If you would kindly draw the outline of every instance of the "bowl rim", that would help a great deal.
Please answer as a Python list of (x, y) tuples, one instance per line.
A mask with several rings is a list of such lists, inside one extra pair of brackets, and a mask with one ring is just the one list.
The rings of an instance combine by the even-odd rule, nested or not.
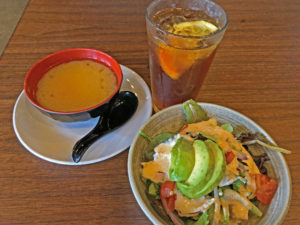
[[(162, 224), (156, 217), (154, 214), (149, 211), (146, 205), (142, 199), (141, 195), (138, 190), (135, 179), (134, 179), (132, 166), (133, 164), (133, 159), (134, 147), (139, 137), (139, 132), (134, 139), (130, 147), (128, 155), (128, 161), (127, 165), (129, 182), (134, 196), (140, 207), (145, 214), (148, 218), (153, 224)], [(275, 224), (282, 224), (289, 210), (290, 205), (291, 201), (292, 191), (292, 185), (290, 172), (286, 161), (282, 153), (278, 152), (279, 157), (282, 162), (284, 166), (284, 172), (286, 173), (288, 181), (288, 198), (285, 207), (283, 211), (279, 216)], [(270, 135), (259, 125), (251, 119), (243, 114), (233, 109), (223, 106), (211, 103), (197, 102), (200, 106), (209, 106), (217, 108), (224, 110), (230, 111), (248, 121), (264, 135), (270, 141), (276, 144)], [(182, 106), (182, 104), (178, 104), (171, 106), (160, 111), (151, 116), (145, 124), (139, 129), (142, 130), (147, 126), (154, 120), (162, 114), (166, 113), (171, 110), (177, 109), (179, 110)]]
[[(25, 76), (24, 83), (24, 91), (27, 98), (33, 105), (43, 111), (53, 114), (67, 115), (78, 114), (83, 112), (87, 112), (97, 108), (102, 105), (106, 103), (116, 95), (119, 91), (122, 83), (123, 77), (123, 75), (120, 64), (110, 55), (102, 51), (96, 49), (86, 48), (68, 48), (70, 49), (65, 49), (54, 52), (42, 58), (35, 63), (34, 64), (28, 71)], [(65, 112), (61, 111), (52, 110), (44, 107), (39, 104), (38, 102), (33, 100), (28, 92), (28, 81), (30, 76), (36, 67), (45, 61), (62, 54), (72, 52), (80, 52), (78, 51), (84, 52), (88, 52), (92, 53), (93, 52), (105, 57), (116, 66), (116, 71), (120, 77), (120, 82), (117, 83), (117, 87), (115, 91), (107, 98), (101, 102), (93, 106), (83, 109), (72, 111)], [(90, 58), (84, 57), (80, 59), (69, 59), (50, 68), (44, 74), (54, 67), (62, 64), (65, 63), (77, 60), (90, 60), (95, 62), (102, 63), (107, 67), (109, 66), (100, 61), (94, 58)], [(115, 74), (114, 70), (113, 73)]]

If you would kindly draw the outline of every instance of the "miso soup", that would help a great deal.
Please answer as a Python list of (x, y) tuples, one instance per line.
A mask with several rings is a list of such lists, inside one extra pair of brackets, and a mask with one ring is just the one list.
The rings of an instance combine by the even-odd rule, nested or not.
[(115, 92), (117, 88), (117, 80), (116, 76), (109, 68), (102, 64), (89, 60), (75, 60), (70, 62), (64, 63), (54, 67), (47, 72), (38, 83), (37, 88), (36, 97), (39, 104), (44, 107), (51, 110), (63, 112), (69, 112), (83, 110), (94, 106), (105, 100)]

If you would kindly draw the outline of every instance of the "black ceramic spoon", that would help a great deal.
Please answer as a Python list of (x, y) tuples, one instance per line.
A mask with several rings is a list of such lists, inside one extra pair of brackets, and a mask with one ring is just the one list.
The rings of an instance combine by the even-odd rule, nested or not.
[(98, 122), (94, 128), (86, 135), (78, 141), (76, 143), (73, 148), (72, 153), (72, 158), (74, 162), (78, 163), (81, 159), (84, 154), (91, 145), (97, 140), (104, 135), (119, 127), (125, 123), (132, 116), (136, 110), (138, 105), (138, 100), (136, 96), (132, 92), (124, 91), (119, 93), (115, 100), (111, 102), (108, 108), (100, 117)]

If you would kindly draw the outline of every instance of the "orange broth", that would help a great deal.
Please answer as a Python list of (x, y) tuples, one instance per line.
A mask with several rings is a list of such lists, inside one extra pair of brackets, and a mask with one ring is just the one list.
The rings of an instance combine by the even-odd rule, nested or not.
[(39, 104), (45, 108), (56, 111), (65, 112), (79, 111), (85, 109), (95, 106), (105, 100), (114, 93), (117, 88), (117, 79), (115, 74), (106, 66), (100, 63), (95, 62), (91, 60), (75, 60), (70, 62), (64, 63), (54, 67), (47, 72), (38, 83), (36, 97)]

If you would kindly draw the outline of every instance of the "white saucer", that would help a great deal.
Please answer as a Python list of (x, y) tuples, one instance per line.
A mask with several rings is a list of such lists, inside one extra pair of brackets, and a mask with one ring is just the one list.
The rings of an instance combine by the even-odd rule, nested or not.
[(130, 69), (121, 65), (123, 73), (123, 83), (120, 90), (127, 90), (133, 92), (137, 95), (139, 102), (137, 110), (131, 119), (120, 128), (104, 136), (92, 145), (85, 154), (79, 163), (74, 163), (71, 157), (72, 149), (75, 143), (95, 126), (99, 118), (96, 118), (82, 122), (74, 122), (70, 123), (60, 122), (46, 116), (42, 113), (29, 102), (23, 90), (19, 96), (15, 104), (13, 114), (13, 126), (17, 137), (24, 147), (34, 155), (42, 159), (55, 163), (67, 165), (81, 165), (95, 163), (112, 157), (127, 149), (131, 144), (139, 129), (150, 117), (152, 112), (152, 101), (150, 92), (148, 87), (144, 80), (136, 73)]

